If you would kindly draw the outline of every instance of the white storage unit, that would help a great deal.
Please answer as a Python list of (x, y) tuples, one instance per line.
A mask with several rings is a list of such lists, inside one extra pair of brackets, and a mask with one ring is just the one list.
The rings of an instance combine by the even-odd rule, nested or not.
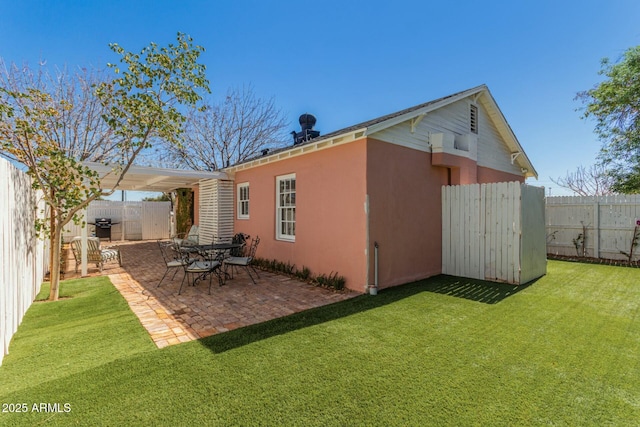
[(523, 284), (546, 274), (546, 253), (544, 195), (544, 189), (515, 182), (508, 183), (478, 184), (458, 186), (442, 186), (442, 273), (451, 275), (516, 284)]

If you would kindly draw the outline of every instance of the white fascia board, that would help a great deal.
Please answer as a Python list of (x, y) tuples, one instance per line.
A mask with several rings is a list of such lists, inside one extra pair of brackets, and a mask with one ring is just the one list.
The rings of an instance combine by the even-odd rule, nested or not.
[(456, 96), (450, 97), (416, 110), (389, 119), (371, 126), (367, 128), (366, 133), (367, 136), (404, 122), (408, 121), (418, 116), (425, 115), (430, 112), (440, 108), (484, 91), (488, 91), (487, 86), (483, 85), (478, 87), (461, 93)]

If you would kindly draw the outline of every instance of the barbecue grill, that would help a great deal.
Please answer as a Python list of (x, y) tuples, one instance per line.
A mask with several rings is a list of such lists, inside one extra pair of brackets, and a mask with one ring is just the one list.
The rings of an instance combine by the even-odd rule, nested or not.
[(111, 218), (95, 218), (95, 233), (96, 237), (100, 238), (108, 238), (111, 242), (111, 234), (112, 222)]

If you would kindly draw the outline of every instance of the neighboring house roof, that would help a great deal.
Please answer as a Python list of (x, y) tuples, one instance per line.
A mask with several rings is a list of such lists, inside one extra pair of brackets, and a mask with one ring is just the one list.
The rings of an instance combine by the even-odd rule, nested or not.
[(315, 147), (321, 148), (326, 145), (333, 145), (350, 141), (379, 132), (390, 127), (422, 116), (429, 112), (469, 97), (473, 97), (484, 104), (488, 111), (491, 119), (509, 148), (513, 158), (522, 168), (527, 170), (524, 176), (537, 178), (537, 173), (491, 94), (487, 86), (485, 84), (459, 92), (364, 122), (323, 135), (306, 142), (270, 151), (265, 155), (246, 160), (223, 170), (233, 171), (247, 168), (283, 158), (290, 157), (310, 151)]

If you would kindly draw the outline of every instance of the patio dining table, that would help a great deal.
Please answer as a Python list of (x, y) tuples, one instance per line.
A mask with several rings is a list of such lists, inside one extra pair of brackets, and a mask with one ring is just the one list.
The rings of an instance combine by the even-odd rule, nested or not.
[[(245, 244), (237, 243), (214, 243), (216, 244), (188, 245), (180, 246), (180, 249), (188, 253), (197, 253), (208, 261), (217, 261), (221, 264), (223, 263), (224, 253), (229, 250), (241, 248)], [(206, 277), (208, 273), (206, 273), (194, 280), (194, 283)], [(226, 278), (230, 277), (225, 271), (223, 281), (226, 282)]]
[(235, 249), (241, 248), (244, 244), (236, 243), (217, 243), (215, 244), (193, 245), (186, 246), (189, 248), (193, 248), (200, 254), (206, 257), (205, 253), (206, 254), (214, 253), (217, 254), (216, 258), (218, 258), (219, 254), (223, 254), (225, 251)]

